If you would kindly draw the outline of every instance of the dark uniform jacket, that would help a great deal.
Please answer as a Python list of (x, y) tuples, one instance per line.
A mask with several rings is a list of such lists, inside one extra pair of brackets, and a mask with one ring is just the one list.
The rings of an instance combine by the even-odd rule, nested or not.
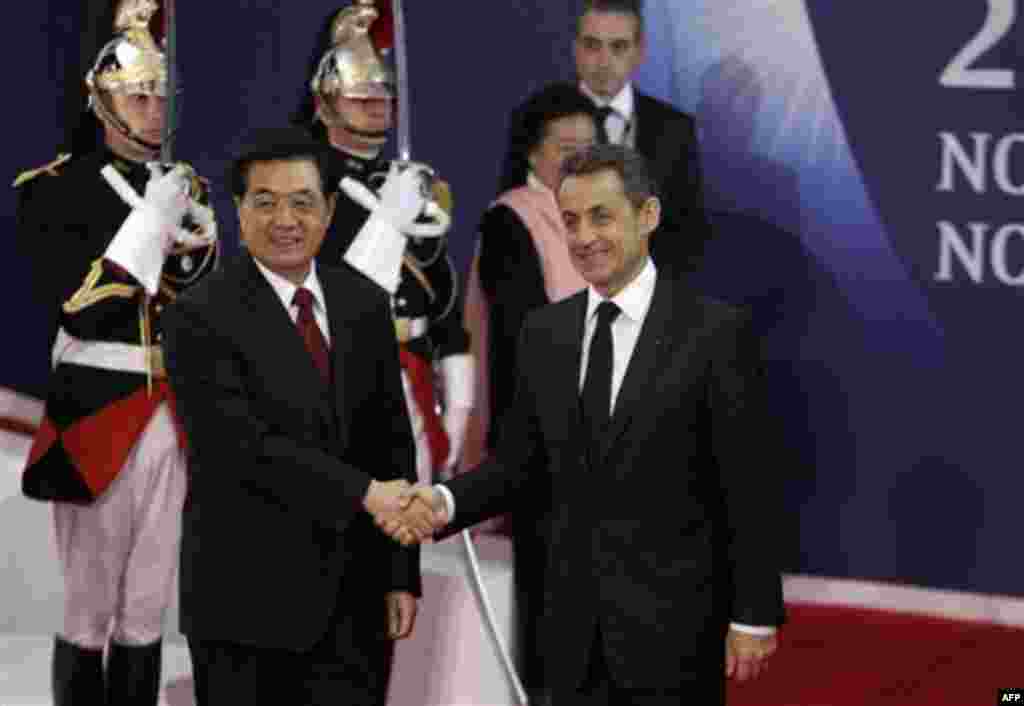
[(116, 476), (156, 407), (170, 395), (162, 370), (160, 313), (167, 304), (213, 269), (217, 255), (216, 244), (186, 253), (172, 253), (166, 261), (158, 295), (148, 298), (139, 282), (116, 265), (103, 259), (103, 254), (131, 210), (101, 175), (100, 169), (112, 163), (141, 197), (150, 174), (144, 164), (127, 162), (104, 148), (72, 159), (20, 185), (17, 227), (21, 250), (29, 255), (35, 292), (54, 314), (49, 344), (57, 339), (58, 328), (77, 340), (152, 346), (151, 375), (66, 362), (58, 362), (49, 380), (45, 414), (31, 450), (23, 482), (23, 492), (34, 499), (87, 503), (96, 499)]
[[(469, 337), (462, 324), (460, 308), (456, 304), (458, 297), (457, 275), (449, 255), (445, 238), (410, 238), (400, 276), (400, 283), (393, 301), (395, 319), (426, 319), (427, 333), (407, 342), (409, 350), (431, 361), (469, 352)], [(317, 259), (325, 265), (336, 266), (343, 260), (345, 253), (370, 215), (365, 208), (341, 192), (339, 196), (334, 218)], [(331, 179), (336, 185), (345, 175), (354, 178), (376, 191), (380, 186), (388, 170), (388, 161), (379, 158), (369, 160), (350, 155), (339, 150), (331, 150)]]

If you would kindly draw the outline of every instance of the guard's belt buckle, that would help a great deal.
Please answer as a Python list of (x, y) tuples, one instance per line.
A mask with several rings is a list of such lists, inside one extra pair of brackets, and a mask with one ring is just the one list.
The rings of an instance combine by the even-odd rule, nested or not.
[(411, 337), (411, 319), (406, 317), (400, 317), (394, 319), (397, 340), (403, 344), (407, 343)]
[(164, 379), (167, 375), (162, 347), (158, 345), (154, 345), (149, 347), (148, 351), (149, 357), (150, 370), (153, 377)]

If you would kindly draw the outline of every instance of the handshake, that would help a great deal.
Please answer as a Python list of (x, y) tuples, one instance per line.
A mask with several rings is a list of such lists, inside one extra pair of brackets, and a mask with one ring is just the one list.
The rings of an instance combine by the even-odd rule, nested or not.
[(372, 480), (364, 501), (364, 507), (373, 517), (376, 525), (387, 535), (404, 546), (432, 541), (435, 532), (449, 523), (447, 506), (441, 492), (429, 486), (412, 486), (403, 479), (384, 482)]

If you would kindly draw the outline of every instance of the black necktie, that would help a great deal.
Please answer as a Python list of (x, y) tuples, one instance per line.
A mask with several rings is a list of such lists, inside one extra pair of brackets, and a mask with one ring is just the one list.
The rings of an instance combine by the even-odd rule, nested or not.
[(597, 135), (599, 144), (608, 144), (610, 140), (606, 122), (609, 116), (616, 112), (609, 106), (603, 106), (598, 108), (596, 112), (597, 118)]
[(584, 416), (589, 430), (592, 444), (596, 445), (610, 418), (613, 359), (613, 344), (611, 330), (611, 324), (621, 311), (617, 305), (610, 301), (603, 301), (597, 309), (597, 324), (589, 346), (587, 370), (581, 399)]

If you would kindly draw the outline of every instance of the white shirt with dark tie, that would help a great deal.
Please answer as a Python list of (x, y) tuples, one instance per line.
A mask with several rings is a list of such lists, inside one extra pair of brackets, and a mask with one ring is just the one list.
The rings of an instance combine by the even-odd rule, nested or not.
[[(652, 302), (657, 278), (657, 270), (652, 260), (648, 258), (640, 273), (610, 300), (618, 306), (621, 312), (611, 324), (613, 355), (611, 406), (610, 412), (614, 413), (615, 403)], [(597, 308), (606, 298), (590, 285), (588, 289), (588, 297), (579, 375), (579, 389), (583, 387), (587, 368), (590, 342), (595, 332), (597, 321)], [(776, 628), (772, 626), (753, 626), (731, 622), (730, 627), (736, 631), (765, 636), (775, 634)], [(455, 506), (454, 495), (442, 484), (434, 486), (441, 494), (445, 501), (449, 522), (455, 518)]]
[(596, 95), (581, 81), (579, 85), (580, 91), (592, 100), (598, 108), (609, 107), (612, 111), (605, 120), (605, 126), (611, 144), (621, 144), (628, 147), (635, 148), (636, 125), (635, 112), (635, 100), (634, 91), (631, 82), (627, 82), (617, 95), (609, 101)]
[[(293, 302), (294, 296), (299, 287), (285, 278), (266, 267), (258, 259), (254, 258), (255, 263), (281, 301), (293, 323), (297, 322), (298, 308)], [(315, 260), (311, 264), (310, 271), (301, 286), (310, 291), (313, 297), (313, 311), (314, 317), (327, 343), (331, 340), (324, 296), (317, 274)]]

